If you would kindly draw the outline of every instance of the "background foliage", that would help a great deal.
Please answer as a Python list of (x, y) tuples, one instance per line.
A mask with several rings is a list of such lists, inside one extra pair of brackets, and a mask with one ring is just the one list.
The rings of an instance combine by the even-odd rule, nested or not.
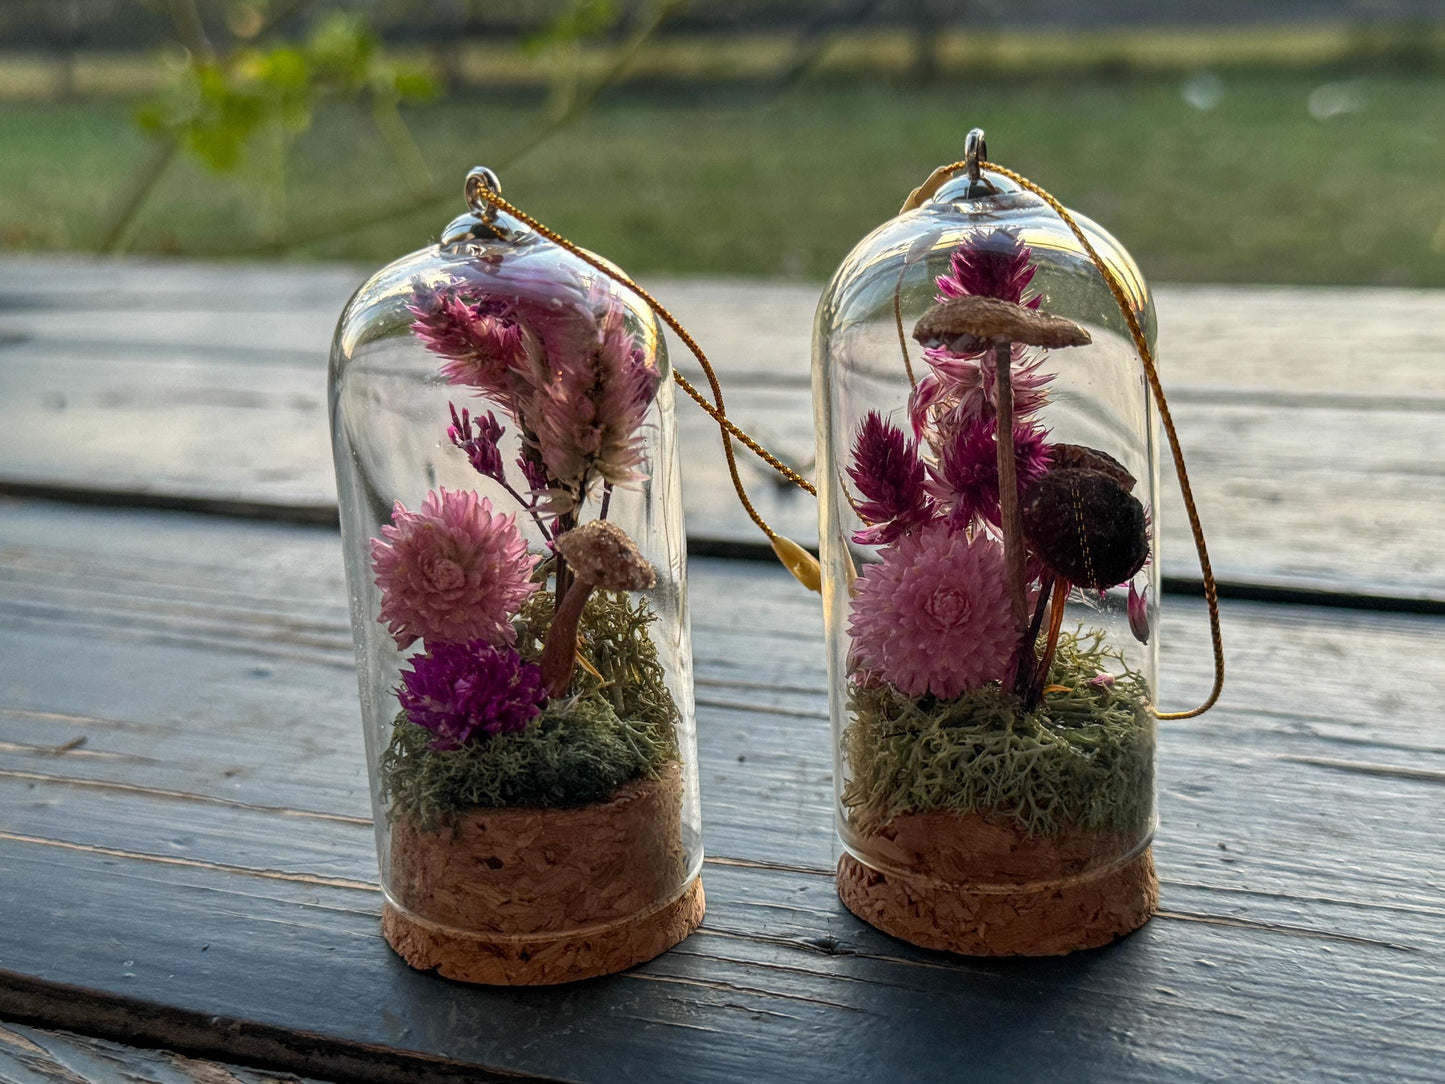
[[(501, 170), (509, 194), (547, 221), (633, 270), (763, 274), (819, 279), (937, 163), (957, 157), (968, 126), (986, 126), (993, 154), (1112, 228), (1156, 279), (1445, 285), (1445, 205), (1438, 180), (1445, 170), (1445, 36), (1424, 7), (1410, 25), (1312, 21), (1277, 25), (1097, 25), (1018, 30), (975, 11), (967, 22), (939, 18), (936, 3), (715, 4), (564, 0), (544, 4), (245, 2), (83, 0), (31, 8), (31, 51), (0, 55), (0, 246), (12, 249), (97, 248), (220, 256), (268, 255), (381, 262), (421, 244), (460, 208), (460, 176), (476, 162)], [(99, 31), (129, 12), (134, 40), (100, 48)], [(1090, 7), (1095, 22), (1131, 11), (1121, 2)], [(64, 11), (98, 13), (93, 25), (63, 26)], [(18, 30), (25, 3), (5, 9), (6, 30)]]

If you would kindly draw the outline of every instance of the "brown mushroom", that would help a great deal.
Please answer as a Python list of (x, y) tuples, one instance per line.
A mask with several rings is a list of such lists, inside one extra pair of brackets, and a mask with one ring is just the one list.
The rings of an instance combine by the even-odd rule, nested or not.
[(944, 346), (954, 352), (975, 352), (992, 345), (1018, 343), (1047, 348), (1058, 348), (1085, 345), (1093, 341), (1086, 330), (1067, 319), (1001, 299), (981, 296), (963, 296), (934, 304), (915, 324), (913, 337), (924, 346)]
[(574, 578), (557, 608), (547, 634), (540, 662), (544, 685), (550, 697), (561, 697), (567, 692), (576, 661), (578, 629), (585, 605), (593, 590), (636, 591), (649, 589), (656, 584), (656, 573), (626, 533), (612, 523), (596, 519), (559, 535), (555, 540), (556, 549), (572, 571)]

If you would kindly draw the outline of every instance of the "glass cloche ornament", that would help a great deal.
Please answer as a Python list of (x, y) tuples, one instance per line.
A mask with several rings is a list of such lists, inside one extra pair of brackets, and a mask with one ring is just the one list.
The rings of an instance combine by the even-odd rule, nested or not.
[(640, 297), (486, 200), (500, 189), (491, 171), (476, 169), (466, 179), (470, 211), (449, 224), (440, 242), (383, 267), (356, 292), (340, 318), (329, 363), (332, 434), (384, 904), (383, 933), (408, 964), (460, 980), (505, 984), (553, 983), (613, 972), (652, 958), (688, 935), (702, 919), (701, 848), (683, 526), (669, 363), (655, 317)]
[[(909, 200), (918, 203), (865, 237), (841, 264), (819, 303), (814, 352), (815, 413), (819, 426), (821, 556), (828, 642), (838, 826), (844, 849), (838, 869), (839, 896), (858, 917), (915, 944), (969, 954), (1057, 954), (1106, 943), (1146, 923), (1158, 901), (1150, 847), (1154, 824), (1158, 464), (1155, 408), (1120, 307), (1102, 273), (1059, 215), (1027, 188), (985, 167), (981, 131), (969, 136), (967, 167)], [(1155, 325), (1150, 295), (1131, 257), (1110, 235), (1080, 215), (1076, 220), (1113, 273), (1149, 341)]]

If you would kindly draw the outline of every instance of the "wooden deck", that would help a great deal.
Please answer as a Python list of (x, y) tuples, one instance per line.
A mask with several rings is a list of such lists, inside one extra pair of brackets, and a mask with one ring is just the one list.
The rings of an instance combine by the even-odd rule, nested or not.
[[(1161, 289), (1162, 357), (1223, 583), (1231, 684), (1214, 713), (1161, 731), (1159, 839), (1164, 913), (1117, 947), (1059, 960), (974, 961), (913, 949), (857, 921), (838, 904), (820, 607), (772, 563), (705, 555), (756, 552), (709, 455), (685, 457), (709, 908), (703, 929), (668, 955), (623, 975), (554, 991), (463, 988), (405, 968), (380, 939), (376, 870), (324, 418), (324, 358), (333, 320), (360, 275), (349, 269), (0, 261), (0, 692), (0, 1018), (0, 1080), (116, 1079), (272, 1081), (277, 1070), (333, 1080), (1036, 1080), (1445, 1080), (1445, 657), (1444, 294), (1373, 290)], [(650, 282), (716, 356), (736, 419), (802, 467), (813, 457), (806, 371), (814, 287), (740, 282)], [(1170, 582), (1161, 635), (1165, 703), (1188, 705), (1209, 686), (1207, 630), (1180, 514), (1164, 508)], [(777, 523), (807, 541), (814, 507), (758, 475), (755, 486)], [(706, 418), (683, 405), (688, 446), (715, 439)]]

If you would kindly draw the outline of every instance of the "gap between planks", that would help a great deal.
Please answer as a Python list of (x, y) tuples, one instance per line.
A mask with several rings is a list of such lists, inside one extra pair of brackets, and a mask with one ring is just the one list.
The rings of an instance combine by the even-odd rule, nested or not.
[[(0, 496), (93, 507), (180, 512), (212, 517), (339, 530), (338, 512), (333, 504), (303, 502), (291, 503), (132, 491), (118, 491), (61, 484), (0, 478)], [(1384, 612), (1445, 616), (1445, 597), (1421, 592), (1350, 590), (1318, 585), (1309, 581), (1225, 579), (1215, 583), (1221, 599)], [(689, 558), (720, 558), (772, 564), (778, 560), (768, 543), (690, 535), (685, 542)], [(1194, 576), (1166, 575), (1160, 579), (1162, 593), (1187, 597), (1204, 597), (1204, 581)], [(805, 547), (816, 557), (817, 546)]]

